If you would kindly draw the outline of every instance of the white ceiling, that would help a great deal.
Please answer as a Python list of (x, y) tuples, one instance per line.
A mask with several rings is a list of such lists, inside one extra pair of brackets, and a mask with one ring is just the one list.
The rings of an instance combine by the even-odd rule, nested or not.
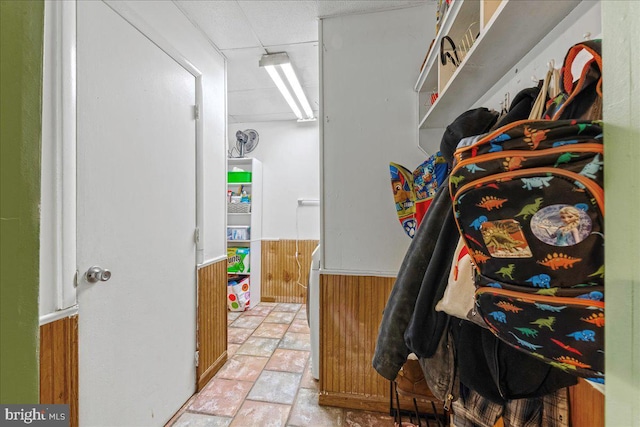
[(259, 58), (265, 53), (287, 52), (295, 69), (316, 116), (318, 112), (319, 100), (318, 27), (319, 18), (402, 8), (416, 6), (432, 0), (371, 0), (367, 1), (309, 0), (273, 1), (269, 0), (172, 0), (227, 59), (227, 79), (229, 123), (239, 123), (296, 119), (266, 72), (258, 67)]

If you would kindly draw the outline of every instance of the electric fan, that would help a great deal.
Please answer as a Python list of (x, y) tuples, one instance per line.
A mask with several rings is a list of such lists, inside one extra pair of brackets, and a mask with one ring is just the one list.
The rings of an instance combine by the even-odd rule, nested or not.
[(243, 131), (239, 130), (236, 133), (236, 148), (239, 153), (239, 158), (245, 157), (245, 154), (250, 152), (255, 149), (258, 144), (259, 140), (259, 135), (257, 131), (252, 129), (247, 129)]

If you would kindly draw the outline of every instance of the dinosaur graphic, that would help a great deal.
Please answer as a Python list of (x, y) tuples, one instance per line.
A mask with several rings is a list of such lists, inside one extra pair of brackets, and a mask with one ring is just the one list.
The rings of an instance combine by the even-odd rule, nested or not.
[(541, 261), (536, 261), (537, 263), (545, 266), (550, 268), (555, 271), (561, 268), (568, 269), (574, 266), (575, 263), (582, 261), (582, 258), (577, 258), (571, 257), (565, 254), (559, 253), (552, 253), (554, 254), (549, 254)]
[(509, 331), (508, 333), (514, 336), (514, 337), (518, 343), (522, 346), (534, 351), (538, 349), (544, 347), (542, 346), (533, 344), (523, 340), (515, 335), (513, 332)]
[(522, 140), (527, 143), (532, 150), (536, 150), (540, 143), (547, 138), (547, 132), (549, 132), (549, 129), (541, 130), (537, 129), (533, 129), (528, 126), (524, 126), (524, 132), (525, 138)]
[(549, 182), (553, 179), (553, 176), (546, 177), (541, 177), (521, 178), (521, 180), (524, 184), (522, 188), (529, 190), (533, 190), (534, 188), (541, 189), (545, 187), (549, 187), (550, 186)]
[(597, 154), (591, 162), (584, 166), (580, 174), (592, 179), (596, 179), (596, 173), (599, 172), (604, 164), (600, 157), (600, 154)]
[(504, 133), (501, 134), (490, 140), (490, 142), (501, 142), (513, 139), (508, 134)]
[(550, 340), (561, 347), (566, 350), (582, 356), (582, 353), (578, 350), (574, 348), (569, 345), (563, 343), (555, 339), (551, 338)]
[(558, 167), (558, 165), (568, 163), (570, 162), (572, 158), (576, 158), (581, 156), (575, 154), (575, 155), (569, 152), (568, 152), (561, 154), (557, 159), (555, 165), (554, 163), (554, 167)]
[(530, 216), (535, 214), (540, 208), (543, 201), (543, 198), (536, 198), (534, 202), (534, 203), (529, 204), (525, 205), (519, 213), (515, 215), (516, 217), (521, 216), (523, 216), (524, 221), (525, 220)]
[(575, 144), (579, 142), (579, 140), (567, 140), (565, 141), (558, 141), (552, 144), (552, 147), (558, 147), (566, 145)]
[(501, 289), (502, 287), (503, 286), (496, 282), (491, 283), (487, 284), (488, 287)]
[(568, 306), (561, 306), (559, 307), (553, 306), (546, 304), (534, 303), (536, 307), (543, 311), (556, 312), (560, 312), (566, 308)]
[(569, 357), (565, 356), (561, 356), (561, 357), (554, 359), (561, 363), (581, 368), (591, 368), (591, 365), (590, 365), (580, 362), (574, 358)]
[(491, 258), (483, 253), (483, 252), (475, 250), (473, 250), (473, 254), (472, 257), (475, 261), (476, 263), (483, 264)]
[(486, 169), (481, 168), (475, 164), (470, 164), (465, 166), (465, 170), (466, 168), (470, 173), (474, 173), (474, 174), (479, 171), (486, 171)]
[(588, 277), (594, 277), (596, 276), (600, 278), (604, 278), (604, 265), (602, 265), (597, 271), (589, 275)]
[(471, 236), (467, 234), (464, 235), (464, 236), (467, 241), (471, 241), (477, 245), (481, 247), (483, 246), (483, 245)]
[(598, 284), (594, 282), (590, 282), (588, 283), (582, 283), (571, 286), (571, 288), (577, 288), (586, 287), (597, 286)]
[(538, 330), (527, 328), (515, 327), (514, 329), (518, 330), (521, 333), (525, 336), (528, 337), (536, 338), (538, 334)]
[(604, 295), (602, 292), (598, 291), (593, 291), (586, 294), (581, 295), (574, 297), (580, 299), (584, 299), (596, 301), (601, 301), (604, 299)]
[(511, 171), (516, 170), (522, 168), (522, 163), (527, 160), (525, 157), (521, 156), (515, 156), (511, 157), (506, 157), (504, 161), (503, 162), (503, 166), (506, 172), (507, 171)]
[(593, 330), (583, 330), (581, 331), (577, 331), (570, 334), (567, 334), (566, 336), (574, 338), (576, 341), (595, 342), (595, 338), (596, 334)]
[(540, 318), (535, 321), (529, 323), (532, 324), (537, 325), (539, 328), (546, 327), (552, 331), (555, 331), (552, 327), (555, 322), (556, 318), (552, 316), (545, 318)]
[(457, 187), (459, 186), (460, 182), (461, 182), (466, 178), (463, 176), (450, 176), (450, 178), (449, 179), (452, 184)]
[(499, 152), (503, 150), (503, 147), (500, 145), (493, 143), (495, 142), (489, 141), (491, 148), (489, 151), (489, 153), (495, 152)]
[(472, 227), (476, 230), (480, 230), (482, 223), (486, 222), (488, 220), (486, 216), (482, 215), (475, 219), (470, 225)]
[(503, 312), (499, 311), (495, 311), (488, 314), (495, 320), (502, 323), (507, 323), (506, 316), (507, 315)]
[(494, 273), (496, 274), (500, 274), (503, 278), (504, 279), (508, 276), (510, 280), (514, 280), (512, 275), (513, 275), (515, 269), (515, 265), (513, 264), (508, 264), (508, 266), (503, 267)]
[(502, 207), (502, 205), (509, 199), (500, 199), (493, 196), (486, 196), (482, 198), (480, 203), (476, 204), (476, 206), (480, 207), (489, 211), (493, 209), (498, 209)]
[(598, 377), (593, 377), (591, 378), (587, 378), (587, 380), (597, 383), (602, 384), (604, 384), (605, 381), (604, 378)]
[(605, 323), (605, 318), (604, 313), (592, 313), (589, 317), (585, 318), (581, 318), (580, 320), (590, 323), (598, 327), (603, 327)]
[(572, 370), (576, 370), (576, 367), (572, 365), (559, 362), (549, 362), (550, 365), (556, 368), (560, 369), (564, 371), (568, 371), (570, 369)]
[(501, 301), (495, 304), (495, 305), (501, 308), (506, 311), (510, 312), (517, 313), (525, 309), (515, 306), (515, 305), (506, 301)]
[(495, 223), (488, 223), (487, 226), (483, 226), (481, 231), (484, 242), (491, 253), (504, 250), (513, 253), (524, 242), (513, 237), (520, 229), (519, 223), (514, 222), (499, 222)]
[(578, 134), (582, 133), (589, 125), (584, 123), (577, 125), (579, 130), (578, 129)]
[(545, 288), (550, 288), (550, 284), (551, 278), (549, 275), (545, 274), (540, 274), (533, 276), (526, 280), (526, 282), (531, 283), (534, 287)]
[(536, 292), (536, 294), (540, 295), (555, 296), (559, 289), (559, 287), (552, 287), (554, 288), (545, 289), (541, 289)]

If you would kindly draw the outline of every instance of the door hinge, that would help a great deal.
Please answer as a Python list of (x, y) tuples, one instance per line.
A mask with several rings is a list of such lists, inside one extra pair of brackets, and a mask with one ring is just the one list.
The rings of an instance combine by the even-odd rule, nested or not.
[(200, 109), (198, 104), (194, 105), (194, 118), (195, 120), (199, 120), (200, 118)]
[(195, 354), (195, 366), (198, 367), (199, 365), (199, 351), (196, 351)]
[(76, 270), (74, 275), (73, 284), (74, 288), (77, 288), (79, 284), (79, 272), (80, 271)]
[(200, 242), (200, 231), (198, 227), (196, 227), (194, 233), (194, 240), (196, 244), (199, 244)]

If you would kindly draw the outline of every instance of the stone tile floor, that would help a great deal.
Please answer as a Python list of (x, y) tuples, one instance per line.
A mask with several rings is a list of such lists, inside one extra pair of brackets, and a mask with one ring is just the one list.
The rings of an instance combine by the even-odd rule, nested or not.
[(166, 427), (280, 427), (363, 427), (394, 426), (394, 420), (387, 414), (345, 409), (318, 405), (318, 381), (312, 378), (310, 371), (310, 338), (305, 306), (301, 304), (281, 303), (260, 303), (248, 312), (228, 312), (228, 361), (205, 387), (188, 402)]

